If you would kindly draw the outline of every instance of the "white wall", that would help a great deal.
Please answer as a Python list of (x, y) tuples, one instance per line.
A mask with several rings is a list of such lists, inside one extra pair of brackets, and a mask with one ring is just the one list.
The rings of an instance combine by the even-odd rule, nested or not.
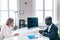
[(57, 18), (59, 29), (60, 32), (60, 0), (57, 0)]
[[(21, 13), (19, 17), (21, 18), (19, 19), (25, 19), (25, 20), (27, 24), (27, 17), (31, 17), (34, 16), (34, 10), (33, 12), (34, 8), (32, 7), (34, 7), (33, 2), (35, 0), (19, 0), (19, 10), (23, 10), (24, 12), (22, 15)], [(27, 4), (24, 3), (27, 2)]]
[(60, 23), (60, 0), (57, 0), (57, 18), (59, 25)]

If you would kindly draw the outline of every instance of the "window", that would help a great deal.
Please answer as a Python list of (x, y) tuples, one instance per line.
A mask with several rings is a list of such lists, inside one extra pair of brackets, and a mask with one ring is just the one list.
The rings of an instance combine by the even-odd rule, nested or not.
[(2, 12), (0, 12), (1, 13), (1, 17), (0, 20), (1, 18), (0, 23), (2, 24), (6, 23), (6, 21), (8, 18), (8, 12), (6, 11)]
[[(7, 20), (9, 17), (14, 19), (15, 20), (15, 12), (17, 9), (17, 0), (0, 0), (0, 24), (5, 24)], [(16, 21), (14, 21), (14, 22), (15, 22)]]
[(44, 21), (47, 16), (51, 16), (53, 18), (53, 22), (56, 23), (57, 19), (56, 21), (57, 17), (56, 12), (56, 0), (36, 0), (36, 9), (35, 14), (36, 12), (36, 17), (38, 17), (39, 23), (44, 23)]

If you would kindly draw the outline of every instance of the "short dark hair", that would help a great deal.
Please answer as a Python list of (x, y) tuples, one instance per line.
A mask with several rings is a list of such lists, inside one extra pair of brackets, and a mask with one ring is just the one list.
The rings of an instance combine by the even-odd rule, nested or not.
[(46, 20), (51, 20), (52, 22), (52, 17), (46, 17)]

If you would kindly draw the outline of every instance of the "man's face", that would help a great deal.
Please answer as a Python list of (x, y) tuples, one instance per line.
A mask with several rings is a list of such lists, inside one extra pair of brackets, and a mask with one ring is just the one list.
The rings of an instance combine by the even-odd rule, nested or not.
[(52, 21), (48, 19), (45, 19), (45, 24), (47, 25), (51, 25), (52, 23)]

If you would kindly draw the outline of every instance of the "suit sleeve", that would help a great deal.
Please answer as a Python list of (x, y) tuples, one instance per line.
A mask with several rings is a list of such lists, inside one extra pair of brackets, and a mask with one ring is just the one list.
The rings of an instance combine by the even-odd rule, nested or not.
[(43, 32), (47, 32), (47, 29), (43, 30), (40, 30), (39, 33), (42, 34)]
[(43, 31), (46, 32), (47, 32), (48, 28)]
[(58, 29), (59, 28), (55, 27), (53, 28), (52, 28), (50, 33), (44, 32), (43, 35), (44, 36), (51, 38), (54, 38), (58, 30)]

